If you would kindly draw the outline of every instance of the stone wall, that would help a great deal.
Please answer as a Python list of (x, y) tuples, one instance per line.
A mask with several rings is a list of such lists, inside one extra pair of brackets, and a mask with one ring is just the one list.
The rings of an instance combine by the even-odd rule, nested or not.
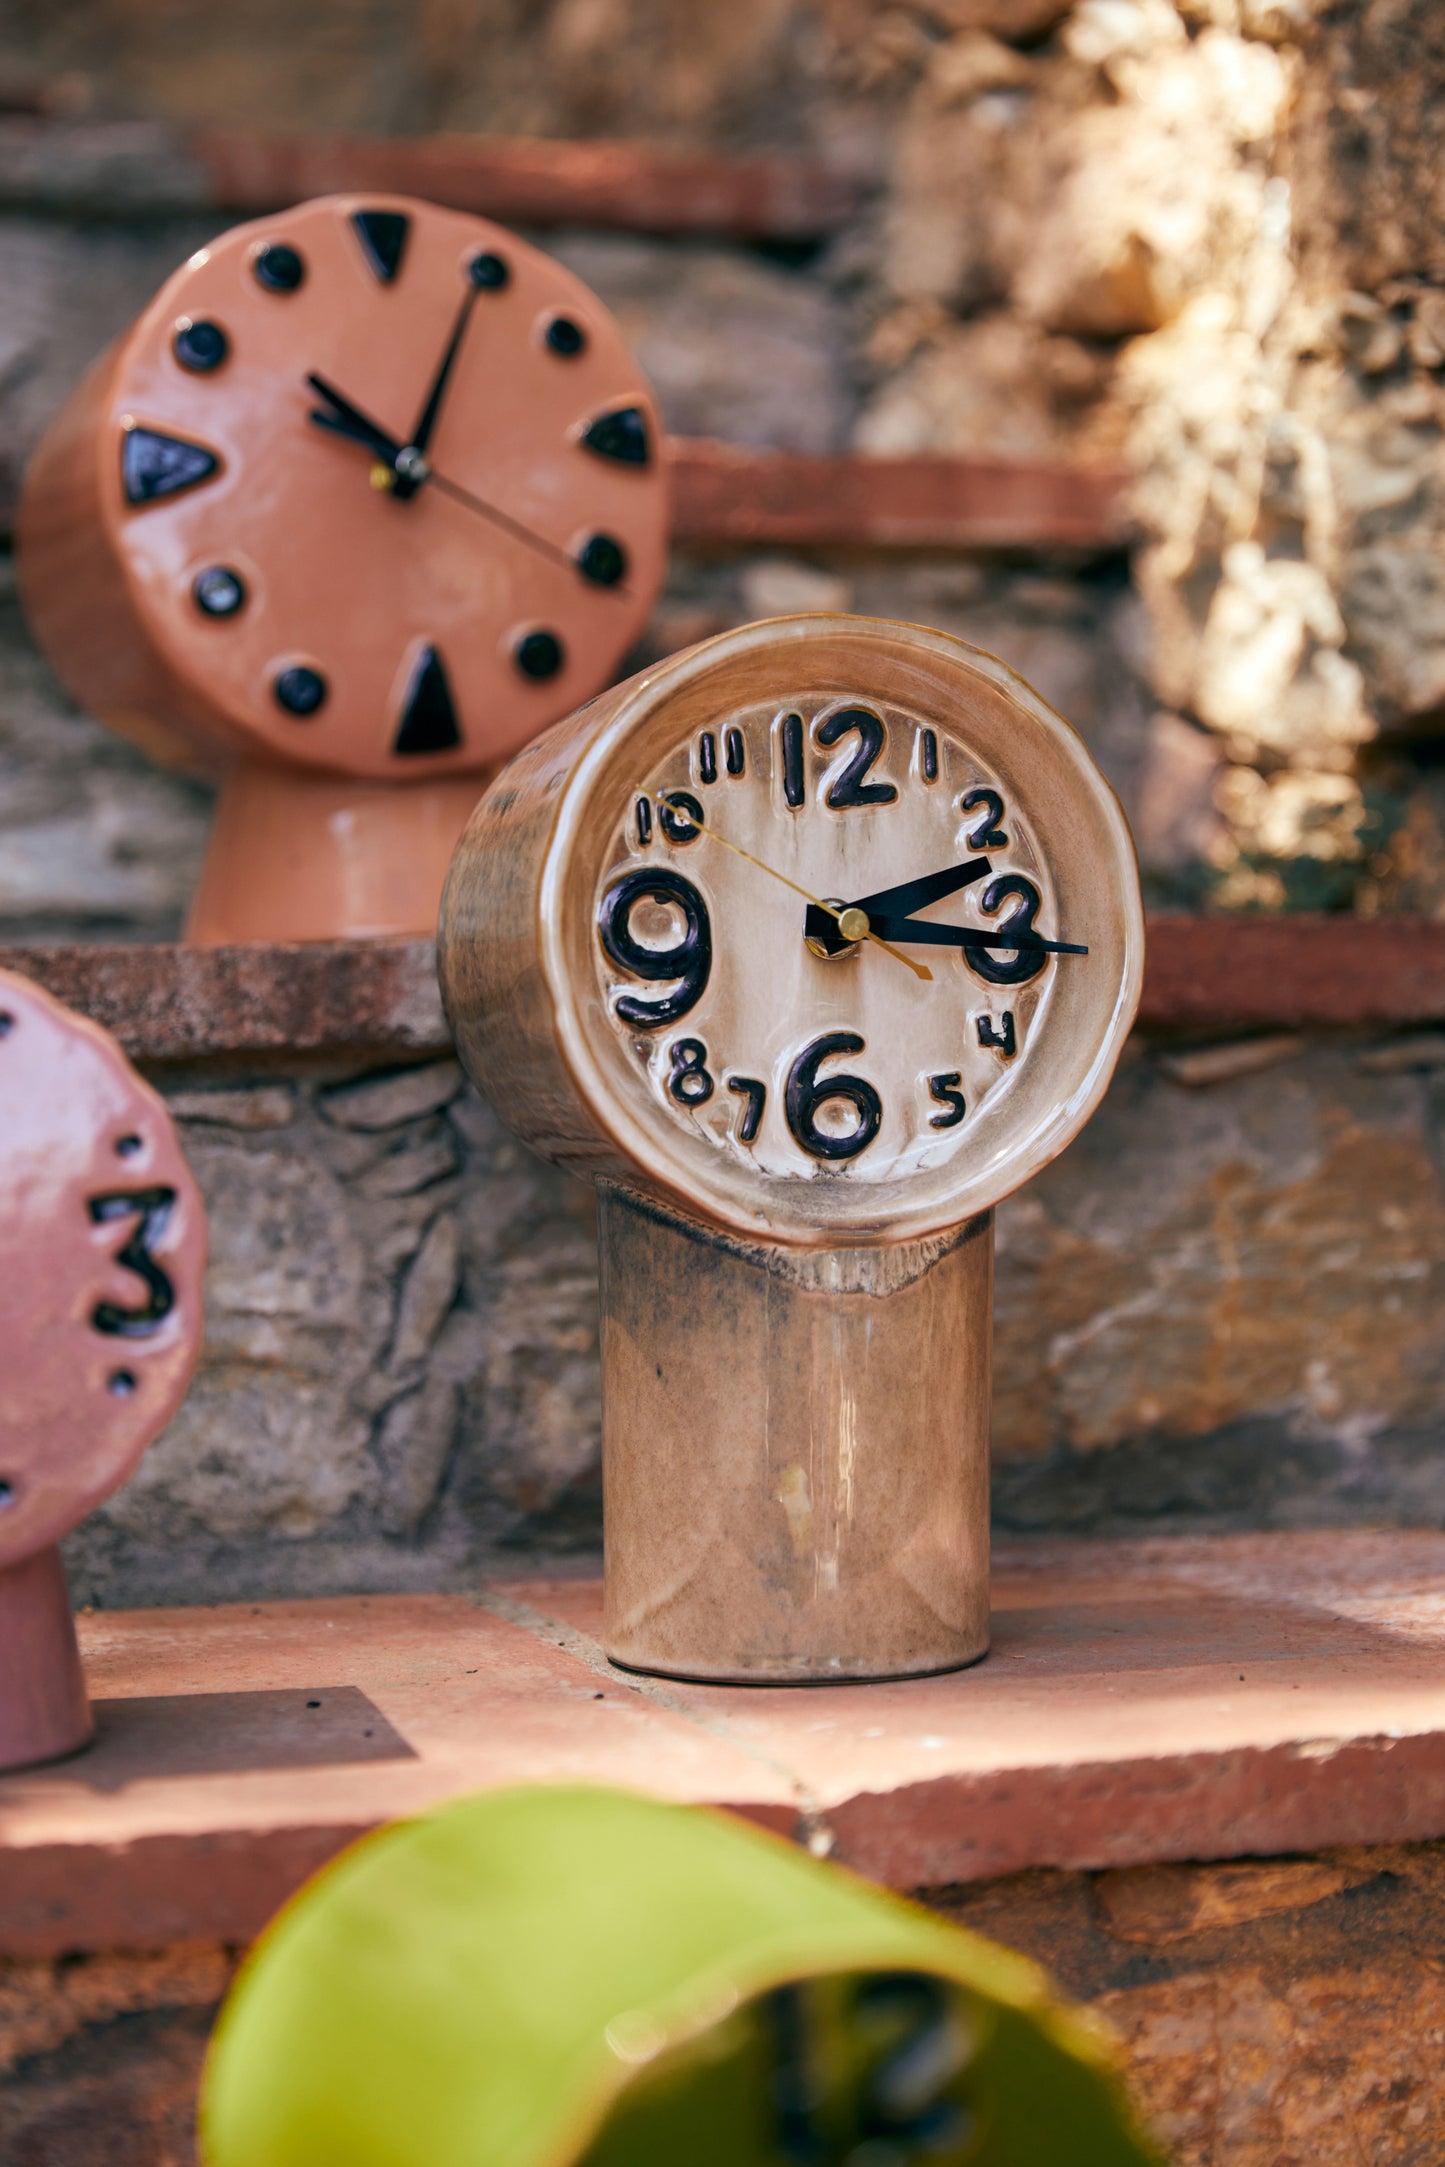
[[(1135, 467), (1140, 528), (1128, 641), (1101, 650), (1166, 824), (1158, 884), (1164, 899), (1237, 907), (1445, 908), (1445, 795), (1433, 751), (1445, 705), (1445, 291), (1436, 175), (1445, 48), (1432, 0), (757, 0), (701, 12), (687, 0), (438, 0), (404, 11), (356, 0), (320, 0), (300, 18), (266, 0), (219, 12), (85, 0), (59, 11), (7, 0), (0, 102), (243, 127), (639, 134), (670, 143), (815, 151), (872, 182), (873, 196), (853, 225), (811, 258), (578, 236), (558, 246), (623, 313), (674, 427), (769, 444), (1123, 456)], [(85, 804), (55, 813), (45, 751), (24, 728), (30, 660), (11, 643), (0, 656), (0, 757), (21, 783), (0, 912), (44, 931), (84, 924), (153, 934), (173, 922), (200, 835), (197, 800), (108, 755)], [(15, 215), (0, 223), (7, 320), (0, 336), (0, 464), (16, 465), (58, 394), (198, 235), (177, 225), (85, 226)], [(906, 613), (930, 614), (928, 582), (899, 594)], [(697, 618), (674, 597), (657, 638)], [(82, 827), (106, 871), (85, 865)]]
[[(174, 1075), (163, 1080), (211, 1214), (205, 1355), (187, 1404), (132, 1481), (69, 1542), (76, 1600), (118, 1605), (300, 1592), (460, 1585), (511, 1553), (595, 1548), (601, 1538), (596, 1270), (590, 1193), (520, 1149), (448, 1062), (364, 1074)], [(1100, 1114), (1060, 1161), (999, 1212), (994, 1427), (996, 1520), (1002, 1530), (1138, 1531), (1445, 1518), (1445, 1217), (1441, 1208), (1442, 1042), (1403, 1037), (1368, 1046), (1257, 1041), (1184, 1053), (1135, 1041)]]

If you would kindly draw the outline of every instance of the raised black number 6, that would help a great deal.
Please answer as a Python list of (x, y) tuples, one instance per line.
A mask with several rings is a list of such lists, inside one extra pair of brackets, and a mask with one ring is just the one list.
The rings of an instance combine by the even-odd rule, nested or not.
[[(710, 919), (704, 899), (692, 882), (668, 867), (635, 869), (621, 876), (606, 892), (599, 913), (598, 933), (608, 958), (631, 976), (648, 981), (675, 981), (673, 990), (651, 1000), (625, 992), (616, 999), (616, 1014), (625, 1022), (650, 1031), (679, 1020), (695, 1006), (707, 984), (711, 963)], [(632, 933), (630, 920), (634, 908), (644, 900), (679, 908), (685, 921), (680, 938), (668, 947), (643, 946)]]
[[(854, 1032), (832, 1032), (817, 1039), (796, 1058), (788, 1074), (785, 1089), (785, 1110), (788, 1128), (799, 1145), (813, 1156), (832, 1161), (847, 1161), (860, 1153), (877, 1137), (883, 1111), (878, 1092), (867, 1080), (846, 1073), (819, 1079), (817, 1071), (824, 1059), (863, 1052), (865, 1041)], [(859, 1119), (850, 1132), (840, 1135), (823, 1130), (817, 1124), (817, 1112), (827, 1101), (837, 1099), (852, 1105)]]

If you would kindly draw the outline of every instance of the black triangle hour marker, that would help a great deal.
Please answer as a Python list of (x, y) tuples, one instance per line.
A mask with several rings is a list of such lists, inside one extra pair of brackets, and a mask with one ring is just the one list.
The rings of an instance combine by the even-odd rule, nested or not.
[(434, 754), (452, 750), (463, 742), (444, 665), (438, 652), (428, 645), (418, 656), (407, 692), (393, 749), (398, 756)]
[(372, 270), (380, 281), (390, 283), (398, 274), (409, 235), (410, 220), (406, 214), (393, 211), (370, 210), (353, 213), (352, 222)]
[(122, 449), (122, 482), (127, 503), (135, 506), (172, 496), (206, 481), (220, 469), (219, 457), (199, 445), (134, 425), (125, 432)]
[(650, 463), (651, 451), (648, 427), (645, 415), (637, 407), (611, 410), (599, 416), (586, 429), (581, 440), (584, 446), (599, 456), (621, 463), (644, 466)]

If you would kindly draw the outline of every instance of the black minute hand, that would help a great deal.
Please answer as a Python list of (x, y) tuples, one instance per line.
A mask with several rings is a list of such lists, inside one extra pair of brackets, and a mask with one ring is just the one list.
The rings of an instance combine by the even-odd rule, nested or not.
[(909, 916), (880, 913), (869, 910), (867, 914), (870, 930), (895, 943), (990, 948), (1005, 950), (1087, 955), (1087, 946), (1049, 940), (1031, 932), (1019, 930), (1008, 933), (934, 923)]
[(474, 285), (470, 285), (458, 311), (450, 339), (442, 357), (410, 439), (413, 448), (425, 453), (429, 447), (451, 372), (461, 345), (478, 292)]

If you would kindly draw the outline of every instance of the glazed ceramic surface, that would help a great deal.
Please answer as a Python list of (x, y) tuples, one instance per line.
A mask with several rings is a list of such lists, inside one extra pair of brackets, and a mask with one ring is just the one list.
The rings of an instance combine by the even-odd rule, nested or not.
[(1120, 808), (1074, 732), (1000, 662), (952, 638), (914, 626), (817, 616), (753, 625), (670, 659), (560, 724), (495, 778), (463, 836), (443, 900), (438, 967), (461, 1056), (506, 1119), (533, 1148), (600, 1182), (607, 1649), (616, 1661), (676, 1676), (772, 1683), (909, 1676), (977, 1660), (988, 1646), (988, 1468), (993, 1205), (1064, 1148), (1102, 1096), (1140, 998), (1144, 930), (1133, 847)]
[(743, 1237), (807, 1246), (890, 1243), (938, 1234), (986, 1210), (1061, 1151), (1099, 1101), (1138, 1005), (1143, 959), (1142, 911), (1132, 843), (1120, 807), (1074, 731), (999, 661), (925, 628), (841, 618), (798, 618), (749, 627), (672, 658), (560, 725), (500, 774), (476, 811), (453, 867), (442, 918), (442, 983), (464, 1058), (521, 1135), (551, 1157), (649, 1191)]
[(160, 1098), (132, 1069), (110, 1036), (20, 977), (0, 972), (0, 1156), (8, 1202), (0, 1224), (0, 1372), (6, 1383), (0, 1418), (0, 1573), (52, 1545), (128, 1477), (184, 1396), (200, 1345), (205, 1234), (202, 1203)]
[(39, 636), (71, 690), (96, 713), (164, 757), (193, 763), (238, 755), (399, 782), (477, 769), (505, 756), (606, 683), (646, 620), (663, 572), (668, 498), (656, 406), (608, 311), (562, 266), (488, 221), (403, 198), (327, 197), (231, 231), (190, 259), (100, 362), (48, 433), (28, 474), (19, 523), (22, 592)]

